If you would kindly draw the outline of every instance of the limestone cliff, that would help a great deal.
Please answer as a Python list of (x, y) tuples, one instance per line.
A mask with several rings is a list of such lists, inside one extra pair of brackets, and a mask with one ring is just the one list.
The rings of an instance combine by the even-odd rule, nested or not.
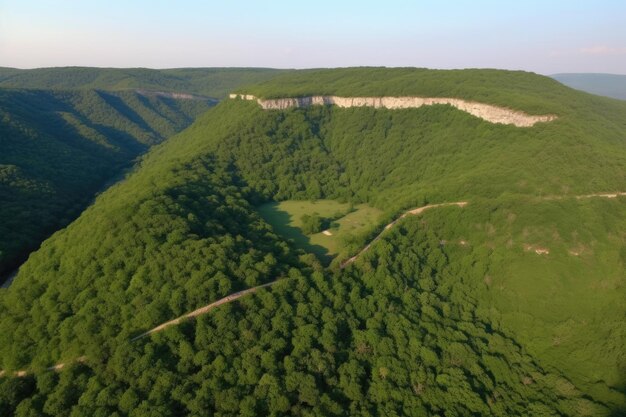
[(353, 97), (321, 96), (269, 99), (259, 99), (252, 95), (242, 94), (230, 94), (230, 98), (257, 101), (262, 108), (268, 110), (281, 110), (293, 107), (306, 107), (314, 105), (335, 105), (342, 108), (353, 107), (368, 107), (392, 109), (399, 109), (416, 108), (427, 105), (442, 104), (449, 105), (492, 123), (511, 124), (520, 127), (529, 127), (539, 122), (548, 122), (556, 119), (556, 115), (530, 115), (521, 111), (477, 102), (453, 98), (398, 97)]
[(135, 92), (141, 95), (151, 97), (161, 97), (174, 99), (181, 100), (195, 100), (206, 101), (211, 102), (216, 104), (219, 101), (210, 97), (192, 94), (187, 93), (158, 91), (137, 89)]

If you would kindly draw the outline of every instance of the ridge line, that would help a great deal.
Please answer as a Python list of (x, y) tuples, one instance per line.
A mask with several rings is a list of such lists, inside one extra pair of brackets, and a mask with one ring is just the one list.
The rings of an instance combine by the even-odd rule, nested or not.
[(531, 115), (522, 111), (500, 106), (456, 98), (436, 97), (401, 96), (365, 97), (344, 97), (332, 95), (317, 95), (298, 97), (290, 97), (270, 99), (264, 99), (248, 94), (231, 93), (228, 98), (255, 101), (265, 110), (283, 110), (291, 108), (302, 108), (317, 105), (335, 105), (341, 108), (360, 107), (367, 107), (393, 109), (407, 109), (433, 105), (449, 105), (491, 123), (498, 124), (510, 124), (519, 127), (531, 127), (540, 122), (549, 122), (558, 118), (555, 114), (537, 115)]

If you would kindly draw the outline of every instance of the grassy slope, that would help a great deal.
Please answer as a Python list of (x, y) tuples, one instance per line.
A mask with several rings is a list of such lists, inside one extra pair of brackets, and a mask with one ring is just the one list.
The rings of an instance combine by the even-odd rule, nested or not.
[[(119, 303), (125, 307), (121, 317), (132, 317), (137, 309), (154, 311), (158, 296), (133, 301), (123, 298), (153, 291), (155, 283), (146, 279), (140, 265), (152, 264), (160, 286), (172, 276), (173, 286), (163, 287), (160, 296), (169, 299), (195, 267), (183, 250), (169, 251), (166, 242), (185, 242), (184, 236), (194, 236), (194, 217), (208, 215), (202, 205), (206, 194), (185, 192), (185, 177), (203, 184), (210, 169), (197, 167), (194, 161), (213, 157), (227, 168), (234, 191), (243, 190), (242, 198), (254, 203), (265, 198), (341, 198), (357, 203), (366, 200), (392, 214), (419, 203), (469, 199), (471, 205), (462, 210), (452, 209), (440, 217), (433, 211), (424, 215), (439, 240), (469, 240), (470, 248), (453, 245), (447, 255), (455, 269), (451, 276), (464, 282), (466, 295), (476, 306), (475, 314), (491, 326), (505, 332), (541, 366), (559, 371), (594, 399), (613, 406), (624, 403), (622, 376), (614, 370), (623, 365), (623, 353), (619, 347), (623, 337), (624, 239), (624, 199), (600, 202), (574, 199), (540, 203), (538, 196), (618, 190), (626, 183), (625, 106), (618, 102), (572, 91), (548, 79), (524, 73), (474, 72), (445, 73), (458, 81), (457, 96), (485, 100), (489, 91), (497, 91), (492, 100), (518, 109), (557, 112), (559, 120), (527, 129), (489, 124), (444, 106), (393, 112), (384, 110), (319, 108), (266, 113), (253, 103), (229, 100), (217, 106), (181, 135), (155, 148), (143, 161), (141, 168), (123, 183), (108, 191), (75, 223), (49, 240), (41, 251), (33, 255), (11, 289), (4, 293), (2, 328), (13, 337), (0, 346), (7, 367), (35, 358), (40, 364), (53, 360), (63, 352), (55, 335), (77, 317), (90, 317), (95, 313), (74, 303), (70, 314), (45, 311), (77, 281), (87, 306), (104, 302), (97, 327), (89, 331), (100, 337), (121, 326), (123, 335), (158, 322), (159, 317), (173, 315), (181, 306), (156, 309), (161, 313), (115, 324), (106, 311)], [(129, 231), (136, 212), (146, 203), (152, 208), (148, 217), (156, 229), (139, 229), (160, 250), (129, 259), (128, 252), (142, 247)], [(395, 251), (393, 239), (404, 240), (400, 231), (365, 258), (359, 269), (400, 263), (406, 251)], [(382, 70), (351, 70), (326, 71), (318, 80), (318, 72), (305, 72), (300, 78), (313, 86), (331, 76), (338, 78), (337, 85), (353, 85), (356, 79), (367, 81), (370, 71), (383, 78)], [(412, 80), (436, 78), (440, 72), (392, 70), (407, 73), (380, 93), (394, 95), (404, 79), (408, 94), (419, 94)], [(188, 232), (161, 231), (159, 210), (168, 210), (169, 220)], [(524, 244), (548, 246), (552, 252), (545, 258), (524, 250)], [(36, 348), (15, 359), (14, 347), (28, 345), (29, 338), (41, 340)], [(183, 209), (172, 211), (160, 198), (179, 196)], [(139, 274), (131, 294), (123, 295), (124, 282)], [(255, 225), (258, 221), (243, 201), (238, 209)], [(168, 253), (167, 263), (178, 267), (159, 273), (162, 253)], [(26, 335), (34, 322), (47, 324), (45, 332)], [(581, 245), (594, 248), (578, 257), (566, 252)], [(290, 88), (294, 75), (275, 81), (276, 88)], [(75, 355), (81, 348), (64, 332), (64, 341)], [(93, 290), (94, 285), (101, 291), (114, 287), (120, 301)], [(184, 306), (189, 309), (207, 302), (196, 296)], [(352, 95), (357, 89), (316, 92)], [(274, 95), (297, 94), (307, 88), (279, 91)], [(271, 84), (246, 91), (261, 95)], [(117, 275), (111, 265), (124, 264), (124, 272)], [(206, 275), (205, 285), (214, 285), (213, 276)], [(245, 251), (232, 253), (237, 260)], [(12, 334), (15, 325), (24, 330)], [(218, 258), (210, 253), (204, 260)], [(36, 279), (36, 290), (29, 289)]]
[(371, 207), (366, 204), (361, 204), (355, 206), (353, 211), (338, 219), (333, 223), (337, 226), (332, 226), (329, 231), (333, 234), (329, 236), (322, 233), (316, 233), (311, 236), (311, 243), (318, 244), (327, 247), (330, 255), (335, 256), (347, 253), (350, 243), (354, 240), (360, 238), (365, 234), (370, 233), (372, 229), (379, 225), (379, 220), (382, 214), (382, 210)]
[[(300, 200), (286, 200), (288, 201), (266, 203), (258, 207), (259, 213), (280, 235), (287, 239), (292, 239), (297, 247), (316, 254), (324, 259), (333, 257), (341, 253), (346, 254), (346, 244), (355, 238), (360, 237), (376, 226), (383, 211), (364, 204), (355, 206), (350, 212), (350, 204), (329, 200), (304, 201)], [(315, 215), (327, 218), (335, 218), (329, 230), (330, 236), (320, 232), (309, 235), (303, 234), (300, 229), (302, 215)]]
[(302, 225), (301, 219), (303, 215), (310, 215), (317, 214), (322, 217), (329, 217), (334, 216), (337, 212), (346, 213), (349, 209), (349, 204), (345, 203), (340, 203), (333, 200), (318, 200), (314, 202), (308, 201), (283, 201), (279, 203), (273, 202), (267, 203), (258, 207), (259, 214), (274, 228), (274, 230), (286, 239), (292, 239), (295, 245), (309, 252), (314, 253), (324, 260), (329, 254), (329, 247), (318, 240), (314, 241), (312, 236), (305, 235), (300, 229)]
[(91, 89), (124, 90), (144, 89), (149, 90), (182, 92), (203, 95), (218, 98), (226, 97), (231, 90), (243, 84), (249, 84), (268, 79), (281, 72), (280, 70), (260, 68), (189, 68), (160, 70), (143, 68), (130, 68), (126, 69), (82, 67), (61, 67), (59, 68), (44, 68), (28, 70), (21, 70), (10, 68), (0, 68), (0, 87), (47, 89)]
[(14, 90), (0, 90), (0, 144), (2, 151), (0, 158), (0, 195), (3, 202), (0, 214), (0, 272), (4, 272), (25, 257), (26, 253), (36, 247), (44, 237), (70, 221), (105, 183), (130, 164), (134, 158), (152, 145), (181, 130), (190, 124), (196, 116), (209, 108), (209, 104), (202, 101), (183, 101), (154, 97), (145, 97), (132, 92), (70, 91)]

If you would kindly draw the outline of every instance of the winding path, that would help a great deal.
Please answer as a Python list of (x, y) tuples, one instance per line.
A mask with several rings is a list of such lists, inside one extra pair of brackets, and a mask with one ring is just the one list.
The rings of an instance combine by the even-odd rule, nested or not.
[(339, 268), (343, 269), (355, 261), (363, 254), (370, 249), (373, 244), (380, 239), (385, 232), (390, 229), (395, 225), (402, 219), (410, 215), (417, 215), (429, 209), (453, 206), (464, 207), (469, 203), (465, 201), (460, 202), (455, 202), (436, 204), (432, 204), (409, 210), (404, 213), (399, 217), (395, 220), (385, 226), (383, 230), (368, 244), (359, 252), (357, 254), (341, 263)]
[(260, 289), (271, 286), (281, 281), (280, 279), (264, 284), (234, 293), (216, 301), (177, 318), (161, 324), (131, 339), (133, 341), (140, 339), (151, 334), (159, 332), (173, 325), (178, 325), (184, 320), (196, 317), (207, 313), (211, 310), (221, 305), (229, 303), (249, 294), (253, 293)]
[[(68, 363), (59, 363), (49, 367), (45, 369), (48, 371), (57, 371), (55, 372), (61, 371), (64, 367), (68, 365)], [(32, 371), (26, 370), (19, 370), (13, 372), (13, 376), (22, 378), (32, 373)], [(87, 356), (81, 356), (71, 361), (74, 362), (83, 363), (87, 361)], [(3, 369), (0, 373), (0, 377), (4, 377), (6, 373)]]
[[(234, 301), (244, 296), (255, 293), (257, 290), (272, 286), (287, 279), (277, 279), (277, 280), (231, 294), (227, 296), (179, 317), (161, 324), (131, 339), (131, 341), (135, 341), (154, 333), (158, 333), (171, 326), (177, 325), (187, 319), (193, 318), (207, 313), (217, 307)], [(362, 254), (369, 250), (374, 243), (380, 239), (385, 232), (393, 227), (402, 219), (410, 215), (418, 215), (429, 209), (456, 206), (463, 208), (469, 203), (466, 201), (454, 202), (435, 204), (431, 204), (406, 211), (395, 220), (385, 226), (383, 230), (358, 253), (340, 264), (340, 268), (342, 269), (356, 261)], [(617, 192), (613, 193), (601, 193), (573, 196), (563, 196), (545, 197), (542, 199), (547, 200), (557, 198), (571, 198), (582, 199), (595, 197), (606, 198), (615, 198), (619, 196), (626, 196), (626, 192)], [(56, 364), (45, 369), (55, 371), (60, 371), (70, 363), (68, 362)], [(12, 375), (16, 377), (25, 377), (33, 371), (25, 370), (13, 371)], [(82, 356), (72, 361), (82, 363), (87, 361), (87, 356)], [(6, 372), (0, 369), (0, 377), (6, 376)]]
[(599, 193), (591, 194), (576, 196), (577, 199), (581, 199), (597, 197), (608, 198), (616, 198), (619, 196), (626, 196), (626, 192), (617, 192), (613, 193)]
[[(254, 293), (260, 289), (272, 286), (279, 282), (284, 281), (284, 279), (279, 279), (274, 281), (234, 293), (191, 312), (161, 324), (131, 339), (133, 341), (140, 339), (154, 333), (162, 331), (171, 326), (180, 324), (184, 320), (196, 317), (207, 313), (218, 306), (232, 302), (246, 295)], [(371, 247), (386, 231), (390, 229), (398, 222), (409, 215), (417, 215), (428, 209), (453, 206), (464, 207), (469, 203), (464, 202), (454, 202), (428, 205), (409, 210), (404, 213), (395, 220), (384, 227), (383, 231), (379, 234), (356, 255), (341, 264), (341, 269), (354, 261)]]

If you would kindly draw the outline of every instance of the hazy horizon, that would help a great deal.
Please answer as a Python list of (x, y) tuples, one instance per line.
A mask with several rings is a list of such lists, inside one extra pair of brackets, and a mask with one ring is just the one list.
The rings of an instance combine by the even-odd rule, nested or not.
[[(436, 70), (451, 70), (474, 69), (488, 69), (535, 72), (534, 71), (508, 68), (481, 68), (477, 67), (457, 68), (444, 68), (414, 67), (408, 66), (402, 67), (380, 66), (324, 67), (305, 67), (299, 68), (279, 67), (229, 66), (183, 67), (159, 67), (131, 66), (127, 67), (121, 66), (98, 66), (76, 65), (61, 66), (49, 66), (25, 68), (5, 66), (0, 66), (0, 68), (5, 68), (21, 70), (32, 70), (58, 68), (89, 68), (112, 69), (117, 69), (121, 70), (128, 69), (170, 70), (185, 69), (227, 69), (231, 68), (242, 69), (264, 69), (287, 70), (304, 70), (327, 69), (335, 69), (361, 67), (365, 68), (369, 67), (392, 68), (420, 68)], [(559, 72), (555, 73), (538, 73), (541, 75), (553, 76), (562, 75), (597, 75), (620, 76), (626, 76), (626, 73), (622, 74), (618, 73), (594, 72)]]
[(338, 4), (327, 0), (320, 0), (313, 5), (279, 1), (260, 3), (246, 1), (212, 4), (191, 0), (179, 2), (174, 7), (166, 1), (139, 0), (131, 3), (114, 0), (106, 3), (38, 0), (27, 0), (17, 3), (0, 3), (0, 66), (24, 69), (75, 66), (121, 68), (255, 67), (276, 68), (317, 68), (361, 66), (448, 68), (493, 68), (530, 71), (542, 74), (575, 73), (597, 73), (626, 74), (626, 28), (622, 23), (626, 8), (623, 2), (605, 0), (592, 3), (580, 1), (556, 1), (547, 3), (534, 0), (516, 4), (482, 0), (470, 4), (458, 1), (445, 3), (394, 0), (383, 3), (346, 1)]

